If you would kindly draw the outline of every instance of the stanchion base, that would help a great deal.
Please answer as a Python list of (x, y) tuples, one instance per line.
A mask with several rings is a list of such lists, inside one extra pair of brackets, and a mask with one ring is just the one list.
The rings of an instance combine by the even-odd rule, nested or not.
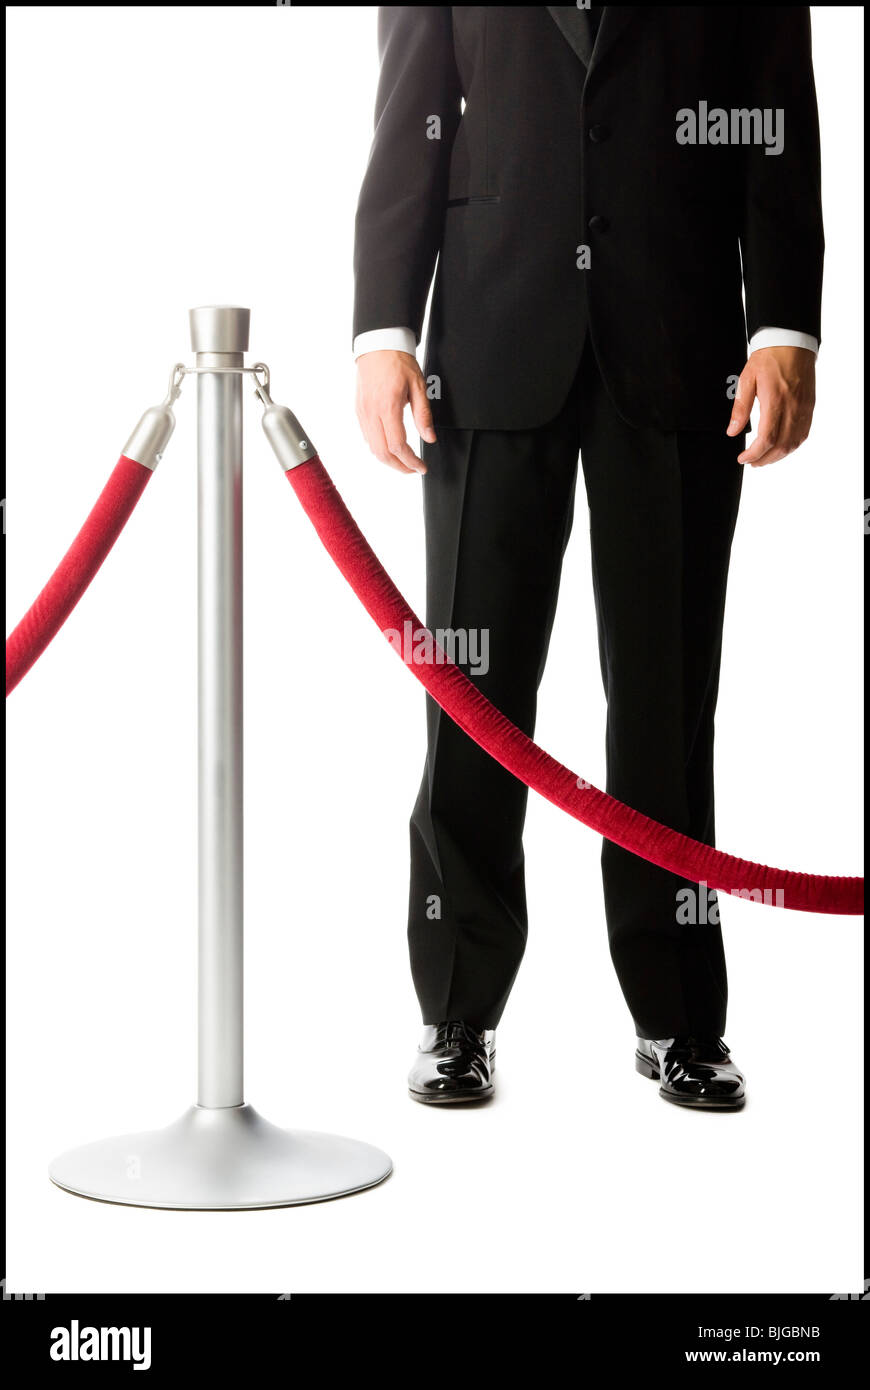
[(390, 1158), (379, 1149), (351, 1138), (315, 1132), (282, 1130), (262, 1118), (249, 1104), (225, 1109), (190, 1108), (177, 1122), (160, 1130), (114, 1137), (71, 1150), (52, 1161), (48, 1175), (56, 1185), (77, 1195), (108, 1202), (145, 1207), (199, 1210), (234, 1210), (276, 1207), (327, 1200), (356, 1192), (380, 1183), (393, 1170)]

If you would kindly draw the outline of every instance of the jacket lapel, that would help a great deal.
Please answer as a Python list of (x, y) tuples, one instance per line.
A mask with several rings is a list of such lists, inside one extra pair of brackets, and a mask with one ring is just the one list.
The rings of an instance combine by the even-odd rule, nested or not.
[(600, 25), (592, 56), (591, 66), (596, 66), (632, 20), (644, 6), (605, 5), (603, 9)]
[(572, 49), (585, 67), (589, 67), (592, 51), (592, 35), (587, 13), (575, 6), (547, 7), (548, 11)]
[(594, 45), (588, 11), (574, 6), (547, 7), (553, 19), (577, 56), (587, 69), (596, 66), (641, 7), (631, 6), (605, 5), (601, 7), (603, 11)]

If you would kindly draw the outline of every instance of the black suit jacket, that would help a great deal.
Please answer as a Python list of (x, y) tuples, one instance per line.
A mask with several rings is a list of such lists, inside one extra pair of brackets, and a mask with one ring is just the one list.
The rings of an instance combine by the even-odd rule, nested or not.
[[(719, 427), (729, 416), (728, 381), (745, 363), (747, 335), (767, 325), (819, 335), (823, 247), (818, 126), (807, 7), (605, 6), (593, 50), (586, 16), (571, 7), (381, 7), (379, 20), (380, 68), (375, 134), (356, 215), (354, 333), (401, 324), (420, 334), (437, 260), (424, 372), (440, 378), (441, 397), (432, 400), (436, 426), (512, 429), (535, 427), (555, 417), (573, 382), (588, 325), (604, 379), (617, 408), (630, 423), (671, 429)], [(762, 145), (677, 144), (677, 112), (709, 107), (783, 109), (784, 151), (769, 156)], [(591, 268), (577, 269), (577, 247), (590, 246)], [(433, 115), (440, 119), (440, 139), (430, 139)]]

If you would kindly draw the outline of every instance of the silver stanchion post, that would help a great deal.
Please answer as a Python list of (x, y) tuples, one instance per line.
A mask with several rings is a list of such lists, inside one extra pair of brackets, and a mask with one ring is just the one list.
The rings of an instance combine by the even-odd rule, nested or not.
[(198, 948), (198, 1099), (200, 1106), (211, 1108), (234, 1107), (243, 1102), (243, 871), (242, 468), (242, 376), (240, 371), (248, 345), (249, 310), (224, 307), (194, 309), (189, 316), (197, 369), (198, 537), (198, 734), (199, 921)]
[(351, 1138), (313, 1132), (283, 1130), (266, 1121), (244, 1100), (243, 1079), (242, 425), (242, 376), (249, 329), (249, 310), (232, 306), (209, 306), (189, 311), (198, 378), (199, 830), (198, 1034), (198, 1102), (166, 1129), (103, 1140), (69, 1151), (50, 1164), (50, 1177), (58, 1186), (82, 1196), (131, 1205), (185, 1209), (228, 1210), (291, 1205), (345, 1195), (377, 1184), (391, 1172), (391, 1161), (383, 1151)]

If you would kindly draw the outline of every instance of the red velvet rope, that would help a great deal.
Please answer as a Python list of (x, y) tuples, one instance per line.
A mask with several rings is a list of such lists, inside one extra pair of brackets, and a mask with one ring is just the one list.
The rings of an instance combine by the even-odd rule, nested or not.
[(64, 557), (39, 595), (6, 641), (6, 693), (7, 697), (46, 648), (68, 617), (91, 582), (116, 541), (152, 475), (152, 470), (122, 454), (87, 519)]
[[(623, 848), (686, 879), (757, 901), (819, 913), (863, 915), (863, 878), (817, 875), (774, 868), (735, 857), (692, 839), (653, 820), (580, 779), (515, 727), (436, 646), (440, 659), (419, 664), (405, 642), (400, 644), (406, 665), (457, 725), (517, 778), (580, 821)], [(425, 629), (393, 583), (356, 524), (318, 457), (314, 457), (286, 474), (324, 546), (383, 633), (406, 632), (405, 623), (410, 621), (412, 634)]]

